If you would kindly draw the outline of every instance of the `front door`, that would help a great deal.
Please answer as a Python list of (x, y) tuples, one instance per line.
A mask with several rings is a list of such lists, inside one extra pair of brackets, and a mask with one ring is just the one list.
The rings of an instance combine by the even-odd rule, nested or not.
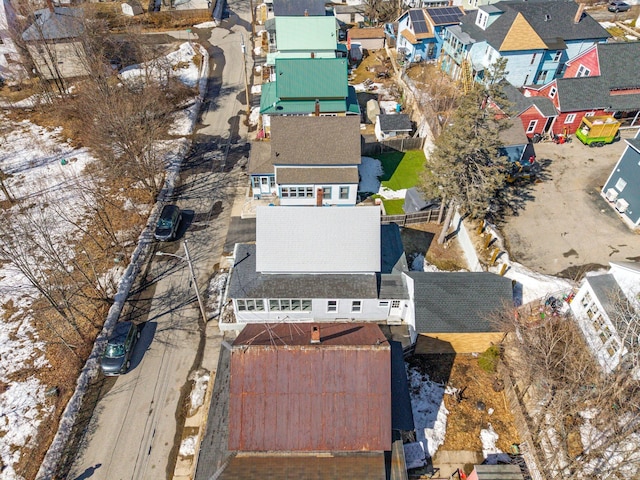
[(399, 300), (392, 300), (391, 302), (391, 306), (389, 314), (390, 317), (395, 317), (402, 318), (402, 302)]
[(271, 193), (270, 188), (270, 186), (269, 177), (265, 176), (261, 176), (260, 179), (260, 193), (264, 195), (267, 195)]

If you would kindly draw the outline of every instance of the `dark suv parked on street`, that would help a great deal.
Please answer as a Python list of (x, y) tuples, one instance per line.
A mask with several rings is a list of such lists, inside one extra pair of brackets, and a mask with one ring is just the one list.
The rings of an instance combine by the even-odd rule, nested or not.
[(168, 241), (173, 240), (176, 236), (178, 228), (182, 218), (182, 211), (175, 205), (165, 205), (162, 210), (160, 217), (156, 225), (154, 236), (157, 240), (164, 241)]

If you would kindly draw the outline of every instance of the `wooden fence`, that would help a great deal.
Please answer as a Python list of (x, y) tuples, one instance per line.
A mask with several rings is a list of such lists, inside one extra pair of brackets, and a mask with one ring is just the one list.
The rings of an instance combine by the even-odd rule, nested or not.
[(405, 152), (409, 150), (423, 150), (425, 138), (406, 138), (386, 140), (381, 142), (375, 141), (370, 141), (362, 136), (361, 147), (361, 154), (366, 156), (371, 155), (376, 155), (387, 152), (394, 151), (398, 151)]
[[(381, 224), (386, 224), (395, 223), (402, 226), (421, 223), (434, 222), (438, 222), (438, 219), (440, 210), (437, 208), (409, 214), (393, 215), (381, 215)], [(443, 219), (446, 214), (446, 208), (443, 214)]]

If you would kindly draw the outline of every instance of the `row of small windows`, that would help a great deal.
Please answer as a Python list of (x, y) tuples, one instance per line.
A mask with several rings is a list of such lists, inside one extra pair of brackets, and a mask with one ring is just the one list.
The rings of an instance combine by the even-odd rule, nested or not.
[(614, 337), (610, 329), (591, 296), (589, 292), (586, 292), (581, 301), (581, 305), (585, 308), (587, 315), (591, 322), (591, 324), (599, 339), (605, 347), (608, 355), (611, 357), (615, 355), (621, 347), (619, 343)]
[[(282, 187), (280, 190), (280, 196), (283, 198), (314, 198), (314, 187)], [(350, 187), (346, 186), (341, 186), (339, 189), (339, 199), (349, 199)], [(323, 187), (323, 198), (332, 198), (332, 187)]]
[[(309, 299), (270, 299), (268, 302), (270, 311), (312, 311), (312, 301)], [(237, 299), (236, 302), (238, 311), (265, 311), (265, 301), (262, 299)], [(363, 305), (361, 300), (352, 300), (350, 308), (352, 313), (357, 313), (362, 312)], [(338, 300), (327, 300), (327, 312), (338, 312)], [(400, 308), (400, 300), (391, 300), (391, 308)], [(389, 307), (389, 301), (379, 301), (379, 307)]]

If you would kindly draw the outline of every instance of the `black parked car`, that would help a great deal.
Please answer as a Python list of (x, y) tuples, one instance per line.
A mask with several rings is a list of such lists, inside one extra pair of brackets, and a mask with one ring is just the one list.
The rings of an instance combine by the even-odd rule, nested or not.
[(180, 223), (182, 219), (182, 211), (175, 205), (165, 205), (162, 211), (159, 219), (156, 225), (154, 236), (157, 240), (164, 241), (169, 241), (175, 238)]
[(106, 348), (101, 360), (101, 368), (104, 375), (109, 376), (116, 376), (126, 373), (130, 367), (130, 360), (135, 346), (140, 336), (140, 332), (137, 325), (129, 321), (117, 323), (115, 327), (112, 335), (108, 341)]
[(620, 12), (625, 12), (629, 10), (630, 10), (630, 5), (622, 1), (613, 1), (609, 3), (608, 7), (608, 11), (617, 13)]

